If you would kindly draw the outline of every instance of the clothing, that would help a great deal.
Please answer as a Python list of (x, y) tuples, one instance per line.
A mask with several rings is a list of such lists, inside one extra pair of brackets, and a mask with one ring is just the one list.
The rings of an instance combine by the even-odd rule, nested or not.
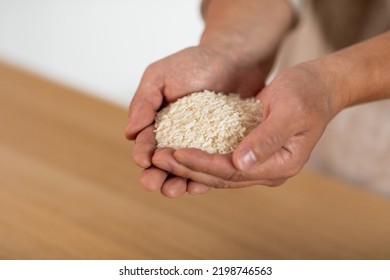
[[(345, 109), (332, 120), (313, 152), (308, 167), (316, 168), (354, 183), (390, 195), (390, 99), (356, 106)], [(306, 1), (302, 11), (299, 25), (283, 45), (276, 68), (277, 72), (300, 62), (317, 58), (327, 53), (381, 33), (390, 29), (390, 1), (384, 0), (313, 0)]]

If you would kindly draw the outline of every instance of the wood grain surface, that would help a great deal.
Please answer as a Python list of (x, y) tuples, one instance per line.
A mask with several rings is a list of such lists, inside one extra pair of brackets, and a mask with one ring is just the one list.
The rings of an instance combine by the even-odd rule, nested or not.
[(131, 161), (131, 143), (125, 140), (123, 134), (127, 113), (126, 109), (91, 97), (77, 91), (2, 63), (0, 70), (0, 259), (390, 259), (390, 200), (306, 170), (280, 187), (274, 188), (259, 186), (236, 190), (213, 190), (204, 195), (194, 196), (186, 195), (177, 199), (167, 199), (160, 194), (143, 191), (138, 179), (141, 170)]

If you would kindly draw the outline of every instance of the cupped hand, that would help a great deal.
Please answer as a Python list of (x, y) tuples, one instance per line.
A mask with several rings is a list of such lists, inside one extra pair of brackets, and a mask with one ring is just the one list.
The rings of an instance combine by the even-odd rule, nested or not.
[(264, 85), (265, 79), (272, 65), (273, 58), (265, 58), (263, 63), (253, 62), (249, 59), (238, 57), (226, 50), (218, 50), (204, 46), (199, 46), (186, 49), (154, 63), (147, 68), (131, 103), (129, 109), (128, 122), (125, 131), (126, 138), (136, 141), (133, 150), (133, 156), (136, 163), (145, 169), (141, 176), (141, 181), (147, 190), (161, 190), (166, 196), (175, 197), (187, 191), (191, 193), (201, 193), (208, 190), (208, 186), (198, 182), (176, 176), (164, 169), (152, 164), (152, 158), (156, 149), (156, 144), (154, 132), (154, 120), (157, 111), (164, 105), (190, 93), (206, 89), (217, 91), (239, 92), (243, 97), (254, 96)]
[(257, 185), (278, 186), (299, 172), (308, 159), (313, 149), (332, 117), (341, 109), (337, 95), (333, 91), (332, 82), (327, 76), (320, 62), (311, 62), (296, 66), (282, 73), (268, 86), (261, 91), (257, 97), (262, 102), (264, 109), (264, 119), (262, 123), (244, 138), (232, 154), (219, 155), (206, 153), (196, 149), (180, 149), (175, 151), (170, 149), (157, 150), (153, 157), (153, 164), (165, 171), (209, 187), (218, 188), (236, 188)]

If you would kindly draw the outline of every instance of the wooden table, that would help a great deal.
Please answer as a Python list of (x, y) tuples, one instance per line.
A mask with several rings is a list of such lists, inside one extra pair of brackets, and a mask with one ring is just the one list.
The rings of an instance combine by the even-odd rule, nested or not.
[(237, 190), (212, 190), (208, 194), (197, 196), (186, 195), (177, 199), (168, 199), (157, 193), (150, 193), (142, 189), (138, 181), (140, 171), (131, 160), (131, 143), (124, 139), (123, 132), (127, 114), (126, 109), (88, 96), (74, 90), (9, 66), (3, 63), (0, 68), (0, 259), (390, 259), (390, 200), (306, 170), (279, 188), (255, 187)]

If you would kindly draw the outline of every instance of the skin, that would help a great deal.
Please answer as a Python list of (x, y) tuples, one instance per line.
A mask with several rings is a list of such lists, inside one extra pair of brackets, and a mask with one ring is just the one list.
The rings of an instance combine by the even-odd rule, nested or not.
[(146, 70), (129, 108), (129, 116), (125, 134), (128, 139), (136, 141), (133, 150), (133, 158), (138, 165), (145, 169), (141, 176), (141, 182), (146, 189), (152, 191), (159, 190), (168, 197), (176, 197), (187, 191), (192, 194), (202, 193), (207, 191), (210, 187), (201, 183), (175, 176), (164, 168), (160, 168), (163, 163), (158, 166), (152, 162), (153, 156), (158, 154), (153, 132), (153, 122), (157, 110), (167, 102), (171, 102), (190, 93), (206, 89), (211, 89), (216, 91), (237, 92), (245, 97), (254, 96), (264, 87), (265, 80), (272, 66), (276, 51), (283, 37), (292, 26), (293, 14), (289, 6), (282, 0), (247, 0), (238, 2), (234, 0), (214, 0), (204, 2), (202, 6), (202, 12), (205, 22), (205, 28), (198, 46), (188, 48), (152, 64)]
[[(126, 137), (135, 141), (133, 156), (136, 163), (144, 168), (140, 181), (148, 191), (161, 191), (166, 197), (176, 197), (186, 192), (193, 194), (203, 193), (212, 188), (237, 188), (257, 185), (278, 186), (301, 170), (330, 120), (345, 107), (390, 97), (390, 80), (387, 76), (390, 59), (390, 32), (313, 61), (297, 65), (283, 72), (264, 88), (264, 83), (280, 41), (293, 24), (292, 12), (284, 1), (246, 1), (247, 5), (233, 1), (210, 0), (202, 6), (206, 27), (199, 46), (187, 49), (157, 62), (147, 69), (130, 106)], [(156, 112), (166, 102), (171, 102), (182, 96), (203, 89), (239, 93), (243, 96), (255, 96), (262, 102), (264, 109), (264, 120), (258, 127), (245, 137), (233, 153), (224, 155), (210, 154), (194, 149), (157, 149), (153, 131), (153, 122)]]

